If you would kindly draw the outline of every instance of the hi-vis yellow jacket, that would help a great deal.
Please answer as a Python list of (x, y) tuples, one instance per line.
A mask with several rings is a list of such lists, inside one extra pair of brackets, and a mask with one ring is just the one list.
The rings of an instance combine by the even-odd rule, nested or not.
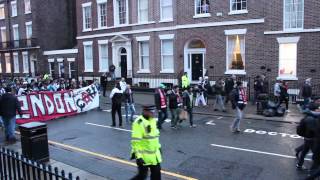
[(190, 86), (190, 82), (187, 76), (185, 75), (183, 75), (182, 78), (182, 88), (188, 88)]
[(152, 118), (148, 120), (143, 117), (144, 116), (139, 116), (134, 122), (132, 126), (132, 138), (131, 143), (132, 149), (131, 154), (137, 159), (141, 158), (143, 159), (145, 163), (144, 165), (157, 165), (157, 164), (162, 162), (161, 152), (160, 151), (161, 145), (159, 142), (159, 137), (160, 133), (157, 127), (157, 123), (155, 119), (153, 118)]

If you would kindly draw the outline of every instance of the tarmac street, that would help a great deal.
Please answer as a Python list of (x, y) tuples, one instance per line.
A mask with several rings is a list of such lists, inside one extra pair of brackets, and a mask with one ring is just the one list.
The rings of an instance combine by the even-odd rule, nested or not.
[[(183, 122), (176, 131), (170, 128), (170, 121), (165, 122), (160, 136), (163, 152), (162, 174), (164, 179), (202, 179), (206, 180), (219, 179), (277, 179), (281, 180), (286, 179), (300, 179), (306, 176), (306, 172), (296, 171), (295, 164), (294, 148), (302, 143), (303, 139), (295, 134), (296, 124), (246, 119), (241, 124), (242, 132), (238, 134), (234, 134), (230, 132), (230, 125), (233, 121), (232, 117), (200, 115), (194, 115), (194, 121), (197, 126), (196, 128), (190, 128), (188, 122)], [(111, 113), (107, 111), (99, 111), (95, 110), (81, 115), (52, 121), (48, 122), (51, 158), (100, 176), (110, 179), (120, 180), (125, 179), (129, 179), (135, 175), (136, 171), (135, 162), (129, 160), (130, 156), (130, 147), (131, 125), (125, 122), (125, 117), (123, 117), (124, 124), (123, 128), (115, 127), (111, 127)], [(307, 157), (306, 166), (310, 166), (310, 153)], [(141, 112), (141, 108), (137, 107), (137, 112)]]

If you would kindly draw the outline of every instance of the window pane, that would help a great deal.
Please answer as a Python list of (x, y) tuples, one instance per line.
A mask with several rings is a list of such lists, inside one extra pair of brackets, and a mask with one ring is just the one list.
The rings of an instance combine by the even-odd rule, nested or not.
[(163, 58), (163, 64), (162, 65), (163, 69), (168, 69), (173, 70), (173, 56), (171, 55), (164, 55)]
[(85, 48), (85, 69), (87, 70), (91, 70), (89, 71), (93, 70), (93, 64), (92, 49), (92, 45), (86, 45)]
[(140, 56), (141, 66), (140, 64), (141, 69), (149, 69), (149, 43), (147, 42), (140, 42), (140, 54), (141, 52)]
[(119, 19), (119, 24), (125, 24), (126, 22), (126, 0), (117, 0), (118, 2)]
[(28, 54), (23, 54), (23, 69), (24, 73), (29, 73), (29, 63)]
[(104, 4), (99, 4), (100, 15), (99, 19), (100, 17), (100, 26), (103, 27), (107, 26), (106, 22), (106, 18), (107, 12), (105, 11), (107, 11), (106, 7), (107, 9), (106, 3), (102, 3)]
[(101, 44), (100, 47), (100, 70), (107, 70), (108, 68), (108, 48), (107, 44)]
[(7, 54), (6, 52), (5, 57), (6, 69), (6, 73), (11, 73), (11, 65), (10, 58), (10, 54)]
[(13, 55), (14, 63), (14, 71), (15, 73), (19, 73), (19, 62), (18, 55)]
[(233, 70), (244, 70), (245, 68), (245, 51), (244, 36), (238, 35), (234, 35), (236, 36), (228, 36), (228, 48), (227, 46), (228, 55), (227, 60), (228, 58), (228, 69)]
[(162, 19), (172, 19), (173, 15), (172, 12), (173, 14), (172, 10), (172, 6), (166, 6), (168, 7), (163, 7), (162, 10)]
[(280, 44), (279, 49), (279, 76), (286, 77), (296, 77), (296, 73), (297, 55), (297, 44)]
[(173, 41), (171, 40), (162, 40), (162, 53), (166, 55), (169, 55), (173, 54)]
[(1, 7), (0, 10), (0, 19), (4, 19), (5, 17), (4, 7)]

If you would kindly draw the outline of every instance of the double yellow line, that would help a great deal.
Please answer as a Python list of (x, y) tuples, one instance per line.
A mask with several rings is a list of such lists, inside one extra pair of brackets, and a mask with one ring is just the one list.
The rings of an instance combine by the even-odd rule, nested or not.
[[(112, 161), (127, 165), (132, 166), (137, 166), (135, 163), (117, 158), (101, 154), (93, 152), (87, 150), (72, 146), (56, 142), (48, 140), (50, 141), (48, 141), (50, 145), (58, 146), (66, 149), (83, 153), (93, 156), (103, 159)], [(167, 171), (161, 170), (161, 173), (166, 175), (181, 179), (186, 180), (197, 180), (197, 179), (190, 177)]]
[[(68, 145), (53, 141), (49, 140), (48, 143), (51, 145), (61, 147), (65, 149), (74, 151), (86, 154), (100, 158), (106, 160), (112, 161), (123, 164), (136, 167), (137, 166), (135, 163), (121, 159), (110, 156), (105, 155), (97, 153), (83, 149), (76, 147)], [(199, 180), (194, 178), (186, 176), (171, 172), (163, 170), (161, 170), (161, 173), (166, 175), (181, 179), (186, 180)], [(15, 131), (17, 132), (15, 133), (20, 135), (20, 132)]]

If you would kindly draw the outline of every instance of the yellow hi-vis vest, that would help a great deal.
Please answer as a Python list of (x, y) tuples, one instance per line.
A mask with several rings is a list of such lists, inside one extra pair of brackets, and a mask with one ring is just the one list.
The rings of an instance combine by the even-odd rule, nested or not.
[(135, 121), (133, 122), (132, 127), (132, 138), (131, 143), (132, 149), (131, 154), (135, 154), (134, 155), (136, 159), (142, 158), (143, 159), (145, 163), (144, 165), (156, 165), (162, 162), (161, 152), (160, 151), (161, 145), (159, 142), (159, 137), (160, 133), (157, 127), (157, 123), (155, 119), (153, 118), (152, 118), (148, 120), (146, 119), (141, 115), (141, 116), (137, 117)]
[(185, 75), (183, 75), (182, 78), (182, 88), (186, 88), (189, 87), (190, 83), (188, 77)]

